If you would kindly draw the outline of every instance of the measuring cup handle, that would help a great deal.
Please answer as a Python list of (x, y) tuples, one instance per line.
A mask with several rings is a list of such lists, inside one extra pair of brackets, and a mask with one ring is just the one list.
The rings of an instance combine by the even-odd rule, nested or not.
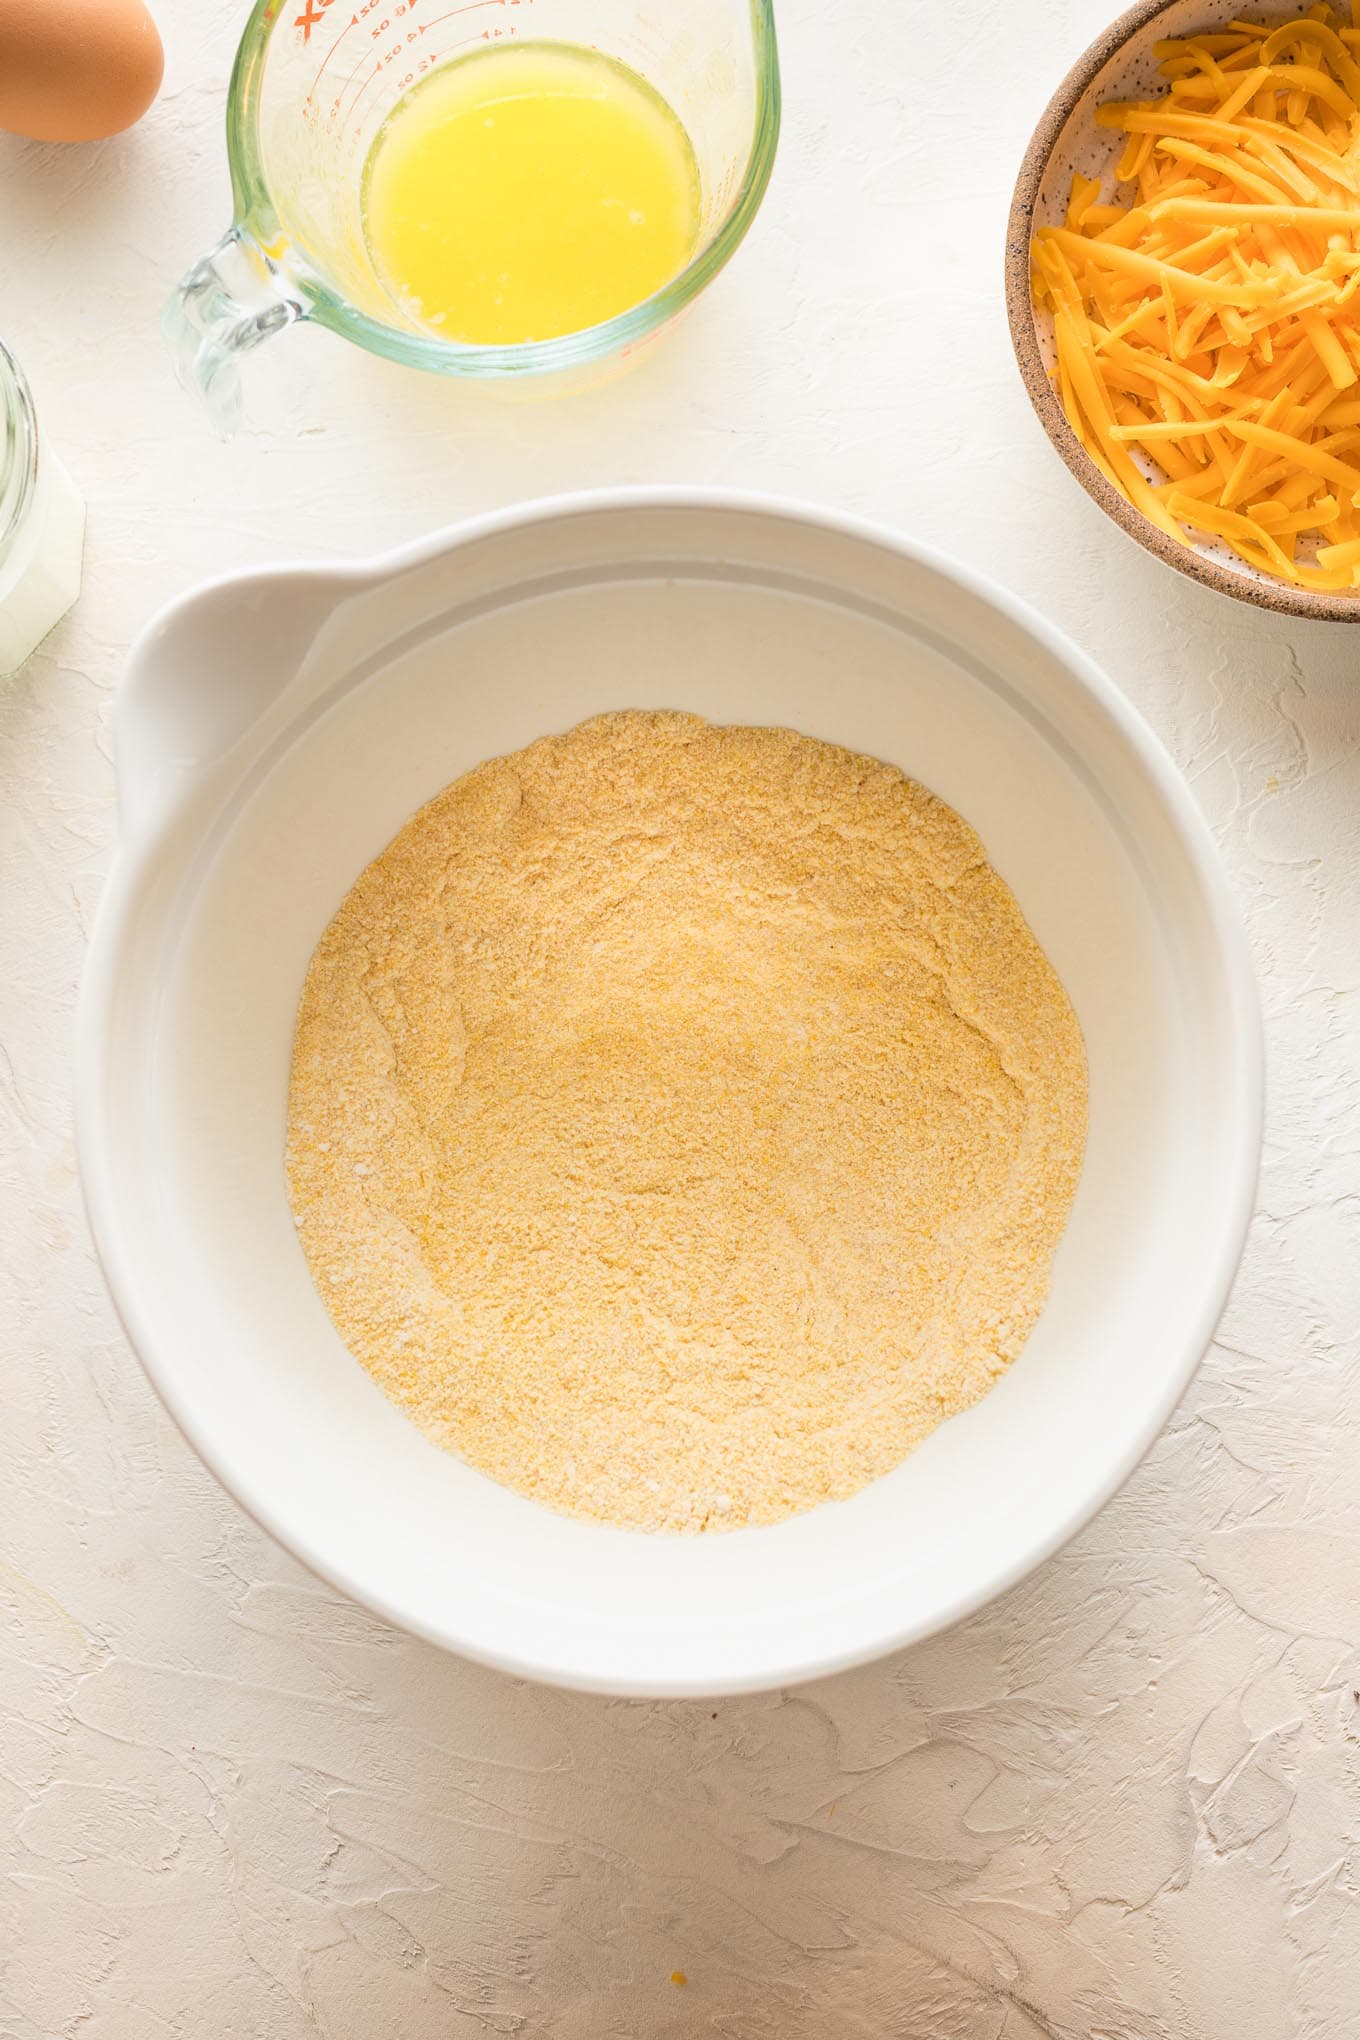
[(165, 307), (162, 325), (180, 384), (200, 399), (220, 439), (230, 438), (239, 425), (242, 405), (238, 357), (308, 314), (302, 295), (267, 254), (241, 227), (234, 227), (188, 273)]

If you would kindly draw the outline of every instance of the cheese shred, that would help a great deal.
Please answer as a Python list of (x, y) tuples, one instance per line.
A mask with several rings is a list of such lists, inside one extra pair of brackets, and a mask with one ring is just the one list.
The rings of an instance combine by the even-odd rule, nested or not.
[(1155, 48), (1168, 91), (1158, 99), (1102, 105), (1096, 122), (1124, 138), (1112, 195), (1094, 177), (1075, 175), (1064, 221), (1037, 230), (1032, 245), (1033, 297), (1053, 317), (1056, 389), (1072, 430), (1107, 481), (1160, 530), (1188, 546), (1213, 538), (1255, 570), (1321, 593), (1360, 588), (1360, 2), (1343, 12), (1323, 3), (1276, 29), (1239, 19), (1220, 31), (1161, 41)]

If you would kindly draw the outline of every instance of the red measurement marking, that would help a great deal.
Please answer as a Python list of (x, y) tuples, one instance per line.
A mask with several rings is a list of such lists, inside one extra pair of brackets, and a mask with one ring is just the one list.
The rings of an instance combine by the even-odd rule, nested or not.
[(358, 25), (358, 17), (352, 15), (349, 21), (341, 31), (323, 57), (312, 80), (312, 84), (303, 105), (310, 107), (314, 102), (316, 90), (325, 68), (352, 28)]
[(449, 19), (490, 6), (505, 6), (508, 0), (470, 0), (470, 4), (455, 8), (429, 22), (421, 24), (420, 34), (424, 34), (434, 27)]
[(383, 66), (381, 60), (374, 70), (368, 77), (351, 103), (347, 117), (353, 116), (361, 100), (371, 84), (382, 75)]
[[(468, 0), (463, 4), (405, 34), (409, 44), (444, 21), (487, 8), (532, 4), (532, 0)], [(381, 4), (381, 0), (369, 0), (354, 13), (319, 65), (304, 105), (313, 105), (315, 90), (327, 63), (351, 29), (362, 24), (365, 17)], [(396, 58), (400, 50), (402, 32), (398, 30), (396, 47), (380, 58), (353, 99), (344, 118), (351, 118), (368, 87)], [(339, 118), (345, 95), (364, 69), (365, 58), (342, 82), (330, 107), (330, 122)], [(394, 18), (413, 15), (422, 0), (405, 0), (405, 4), (394, 9)], [(314, 20), (319, 18), (312, 10), (329, 7), (334, 0), (305, 0)], [(419, 68), (423, 71), (434, 59), (422, 60)], [(506, 32), (498, 29), (493, 33), (498, 36)]]
[(342, 80), (331, 106), (332, 119), (339, 113), (345, 94), (355, 82), (363, 74), (368, 58), (366, 54), (359, 64)]
[(321, 23), (325, 9), (333, 4), (333, 0), (305, 0), (304, 12), (295, 18), (294, 26), (302, 31), (302, 38), (304, 45), (309, 43), (313, 28)]

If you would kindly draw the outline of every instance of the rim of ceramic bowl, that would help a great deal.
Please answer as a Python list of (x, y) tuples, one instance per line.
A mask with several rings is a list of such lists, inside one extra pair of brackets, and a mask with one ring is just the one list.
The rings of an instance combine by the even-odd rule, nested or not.
[(1007, 224), (1005, 267), (1006, 306), (1013, 347), (1030, 400), (1048, 437), (1070, 472), (1107, 516), (1141, 547), (1181, 574), (1217, 592), (1277, 614), (1319, 621), (1360, 623), (1360, 591), (1350, 598), (1253, 578), (1176, 541), (1153, 525), (1107, 480), (1081, 444), (1066, 417), (1040, 350), (1031, 289), (1030, 252), (1038, 194), (1052, 154), (1081, 100), (1098, 75), (1134, 36), (1181, 0), (1140, 0), (1117, 18), (1086, 49), (1060, 83), (1043, 112), (1021, 161)]
[(258, 145), (258, 116), (268, 46), (279, 16), (280, 0), (256, 0), (238, 47), (227, 96), (226, 137), (236, 225), (268, 249), (282, 239), (290, 245), (285, 268), (305, 297), (304, 315), (371, 352), (400, 363), (451, 376), (506, 377), (577, 368), (640, 343), (685, 308), (726, 265), (754, 221), (772, 174), (780, 130), (782, 99), (773, 0), (748, 0), (754, 53), (755, 113), (751, 144), (738, 193), (717, 230), (673, 279), (642, 302), (602, 323), (547, 340), (500, 347), (458, 343), (391, 326), (359, 310), (328, 282), (323, 266), (283, 226), (271, 196)]
[[(663, 486), (609, 488), (539, 500), (478, 517), (378, 556), (323, 566), (339, 590), (398, 575), (451, 551), (531, 525), (606, 512), (739, 512), (831, 532), (928, 568), (960, 591), (977, 596), (1048, 652), (1135, 761), (1151, 788), (1203, 905), (1230, 1019), (1220, 1049), (1235, 1103), (1233, 1150), (1224, 1171), (1225, 1193), (1206, 1217), (1202, 1281), (1162, 1389), (1094, 1470), (1077, 1502), (997, 1557), (977, 1578), (923, 1615), (877, 1609), (852, 1646), (808, 1656), (793, 1623), (781, 1652), (755, 1669), (685, 1680), (566, 1672), (523, 1640), (512, 1645), (414, 1615), (397, 1594), (358, 1579), (316, 1538), (300, 1537), (280, 1501), (227, 1453), (182, 1386), (174, 1348), (148, 1320), (141, 1250), (127, 1233), (107, 1115), (104, 1050), (130, 928), (159, 869), (169, 821), (120, 843), (100, 906), (81, 989), (77, 1049), (77, 1130), (84, 1199), (108, 1288), (133, 1352), (187, 1441), (231, 1497), (270, 1535), (322, 1579), (400, 1629), (510, 1675), (596, 1693), (649, 1698), (684, 1698), (778, 1689), (871, 1662), (950, 1627), (1026, 1577), (1085, 1527), (1126, 1482), (1163, 1429), (1211, 1343), (1239, 1265), (1255, 1197), (1262, 1136), (1263, 1059), (1261, 1013), (1242, 920), (1207, 823), (1168, 754), (1145, 720), (1097, 664), (1043, 615), (980, 571), (880, 523), (775, 494)], [(319, 571), (314, 561), (296, 560), (215, 577), (171, 601), (147, 623), (129, 654), (129, 668), (175, 615), (211, 590), (250, 587), (261, 579)]]

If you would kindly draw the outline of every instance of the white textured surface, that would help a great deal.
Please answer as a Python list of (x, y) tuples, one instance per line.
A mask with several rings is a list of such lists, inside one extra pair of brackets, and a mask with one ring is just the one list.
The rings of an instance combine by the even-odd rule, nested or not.
[[(1047, 91), (1108, 12), (1101, 0), (954, 7), (785, 0), (780, 16), (789, 110), (776, 181), (749, 245), (669, 347), (627, 382), (564, 406), (507, 408), (366, 359), (320, 333), (289, 334), (253, 362), (250, 429), (220, 450), (171, 387), (154, 328), (167, 284), (226, 219), (221, 99), (241, 10), (180, 0), (161, 104), (131, 137), (65, 154), (0, 138), (2, 317), (90, 506), (86, 592), (75, 614), (0, 698), (0, 1324), (4, 1324), (0, 1508), (0, 2039), (447, 2040), (495, 2032), (540, 2040), (1038, 2040), (1352, 2040), (1360, 1998), (1360, 634), (1272, 620), (1182, 584), (1104, 525), (1043, 442), (1011, 364), (1000, 300), (1000, 245), (1012, 169)], [(891, 1662), (781, 1698), (679, 1706), (595, 1702), (515, 1686), (403, 1639), (317, 1586), (239, 1517), (164, 1419), (117, 1333), (87, 1246), (70, 1134), (69, 1011), (114, 821), (107, 718), (124, 645), (152, 606), (205, 572), (285, 554), (367, 551), (492, 504), (588, 482), (695, 479), (804, 493), (887, 518), (984, 566), (1068, 627), (1131, 692), (1190, 775), (1241, 891), (1264, 988), (1273, 1076), (1260, 1214), (1220, 1340), (1174, 1424), (1122, 1497), (1060, 1559), (964, 1628)]]

